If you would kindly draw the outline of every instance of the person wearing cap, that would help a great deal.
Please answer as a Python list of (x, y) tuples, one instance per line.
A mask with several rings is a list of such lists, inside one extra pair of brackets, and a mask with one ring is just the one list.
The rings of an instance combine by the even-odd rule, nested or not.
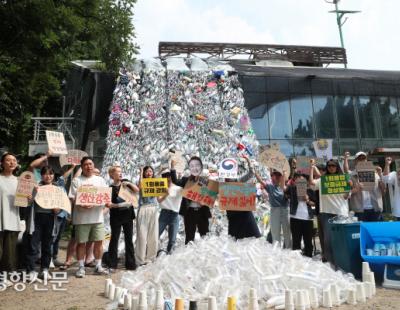
[[(356, 217), (361, 221), (380, 221), (383, 208), (383, 204), (382, 197), (385, 191), (385, 185), (382, 179), (382, 169), (379, 167), (376, 168), (375, 177), (375, 185), (373, 190), (365, 190), (362, 182), (359, 182), (357, 171), (350, 171), (348, 161), (350, 153), (346, 151), (344, 158), (344, 172), (350, 174), (353, 185), (352, 187), (350, 201), (349, 199), (350, 210), (354, 212)], [(367, 162), (367, 154), (361, 151), (355, 154), (355, 168), (360, 163)]]
[(289, 220), (289, 207), (288, 200), (284, 193), (286, 189), (285, 181), (286, 177), (286, 171), (280, 172), (276, 170), (272, 170), (270, 175), (271, 183), (266, 183), (255, 171), (255, 175), (258, 181), (266, 190), (268, 194), (271, 207), (270, 223), (272, 239), (272, 242), (281, 242), (281, 230), (283, 230), (284, 240), (284, 247), (288, 249), (292, 248), (291, 241), (291, 236)]
[[(323, 233), (322, 261), (328, 261), (333, 263), (333, 256), (331, 244), (331, 234), (328, 223), (330, 219), (339, 215), (348, 217), (349, 209), (347, 201), (349, 194), (336, 194), (322, 195), (321, 184), (321, 179), (314, 179), (314, 173), (316, 169), (314, 158), (310, 162), (310, 177), (309, 182), (311, 187), (315, 190), (319, 190), (320, 211), (321, 223), (320, 222)], [(329, 159), (326, 164), (325, 175), (329, 175), (342, 174), (342, 171), (337, 160)]]
[(394, 187), (393, 190), (393, 199), (391, 199), (392, 215), (397, 219), (395, 220), (400, 221), (400, 171), (400, 167), (396, 167), (397, 171), (394, 171), (390, 172), (390, 166), (392, 163), (392, 158), (388, 156), (385, 160), (385, 165), (383, 175), (383, 179), (384, 183)]
[(163, 196), (157, 197), (161, 210), (159, 217), (159, 235), (160, 237), (168, 225), (168, 238), (167, 253), (171, 253), (172, 250), (176, 241), (176, 237), (179, 229), (179, 211), (182, 199), (182, 188), (172, 183), (170, 170), (164, 170), (161, 175), (162, 178), (167, 178), (168, 182), (168, 192)]

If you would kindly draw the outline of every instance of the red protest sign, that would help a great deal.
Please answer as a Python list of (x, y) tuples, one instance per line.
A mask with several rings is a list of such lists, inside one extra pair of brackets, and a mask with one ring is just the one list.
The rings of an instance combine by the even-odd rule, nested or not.
[(32, 194), (34, 188), (37, 184), (33, 173), (28, 171), (26, 171), (22, 173), (18, 179), (18, 183), (15, 196), (14, 205), (20, 207), (27, 207), (29, 203), (28, 202), (28, 196)]
[(101, 206), (111, 202), (111, 194), (112, 190), (111, 187), (104, 187), (86, 186), (82, 186), (78, 188), (77, 192), (76, 201), (75, 200), (76, 205), (90, 205)]
[(201, 205), (205, 205), (209, 207), (213, 207), (218, 194), (218, 182), (205, 178), (201, 178), (196, 182), (187, 182), (182, 192), (182, 196), (188, 199), (196, 202)]
[(242, 211), (256, 211), (256, 185), (249, 183), (230, 182), (226, 183), (219, 183), (219, 206), (221, 210)]

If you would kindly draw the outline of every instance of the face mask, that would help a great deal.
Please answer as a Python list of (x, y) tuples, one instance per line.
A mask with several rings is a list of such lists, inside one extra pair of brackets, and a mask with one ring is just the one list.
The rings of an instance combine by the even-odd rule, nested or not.
[(200, 175), (202, 171), (202, 167), (201, 163), (197, 160), (191, 160), (189, 164), (189, 169), (191, 173), (191, 175), (195, 176), (199, 176)]

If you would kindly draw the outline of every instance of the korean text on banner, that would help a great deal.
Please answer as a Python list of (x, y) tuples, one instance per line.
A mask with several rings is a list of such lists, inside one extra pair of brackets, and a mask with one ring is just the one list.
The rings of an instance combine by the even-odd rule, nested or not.
[(112, 191), (111, 187), (104, 187), (86, 186), (82, 186), (78, 188), (76, 198), (76, 205), (90, 205), (101, 206), (111, 202), (111, 195)]
[(168, 182), (167, 178), (145, 178), (141, 180), (141, 186), (142, 196), (145, 197), (156, 197), (165, 195), (168, 191)]
[(242, 211), (256, 211), (256, 188), (254, 184), (249, 183), (229, 182), (226, 183), (220, 183), (218, 196), (219, 200), (219, 206), (221, 210)]
[(20, 207), (26, 207), (29, 205), (28, 196), (33, 194), (32, 193), (34, 188), (37, 184), (33, 173), (28, 171), (24, 171), (20, 176), (19, 175), (17, 188), (15, 196), (14, 205)]
[(307, 193), (307, 189), (308, 183), (306, 179), (297, 179), (295, 183), (296, 187), (296, 193), (298, 198), (302, 198), (306, 197)]
[(217, 199), (219, 183), (215, 181), (205, 178), (201, 178), (196, 182), (187, 182), (182, 192), (182, 196), (188, 199), (209, 207), (213, 207), (216, 200)]
[(349, 175), (342, 174), (339, 174), (335, 175), (325, 175), (321, 176), (321, 195), (341, 194), (348, 193), (351, 189), (349, 181)]
[(59, 158), (61, 168), (62, 167), (67, 165), (71, 165), (75, 164), (76, 165), (80, 165), (80, 162), (82, 158), (87, 156), (89, 155), (85, 152), (80, 150), (68, 150), (68, 154), (62, 154)]
[(36, 203), (41, 207), (45, 209), (62, 209), (66, 211), (71, 215), (71, 208), (70, 201), (65, 191), (60, 187), (52, 185), (46, 185), (42, 186), (39, 186), (35, 198)]
[(375, 168), (372, 162), (368, 161), (366, 162), (359, 162), (356, 167), (357, 174), (358, 176), (358, 180), (363, 186), (363, 191), (371, 191), (375, 189)]
[(64, 134), (60, 132), (46, 130), (46, 135), (48, 146), (49, 151), (53, 154), (68, 154), (68, 152), (65, 141)]

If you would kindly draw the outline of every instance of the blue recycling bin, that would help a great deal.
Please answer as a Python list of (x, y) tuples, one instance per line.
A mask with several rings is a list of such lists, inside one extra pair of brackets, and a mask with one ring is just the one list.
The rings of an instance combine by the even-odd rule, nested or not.
[(329, 223), (330, 227), (331, 237), (331, 243), (333, 255), (333, 263), (335, 267), (340, 269), (345, 272), (352, 273), (357, 279), (361, 279), (362, 269), (362, 259), (360, 253), (360, 223), (355, 223), (344, 224), (334, 223)]
[(385, 244), (394, 243), (400, 243), (400, 222), (366, 222), (361, 224), (360, 229), (360, 250), (363, 260), (369, 262), (372, 270), (377, 274), (378, 278), (382, 279), (384, 271), (385, 264), (400, 265), (400, 256), (375, 256), (367, 255), (367, 249), (372, 249), (375, 243), (381, 243)]

